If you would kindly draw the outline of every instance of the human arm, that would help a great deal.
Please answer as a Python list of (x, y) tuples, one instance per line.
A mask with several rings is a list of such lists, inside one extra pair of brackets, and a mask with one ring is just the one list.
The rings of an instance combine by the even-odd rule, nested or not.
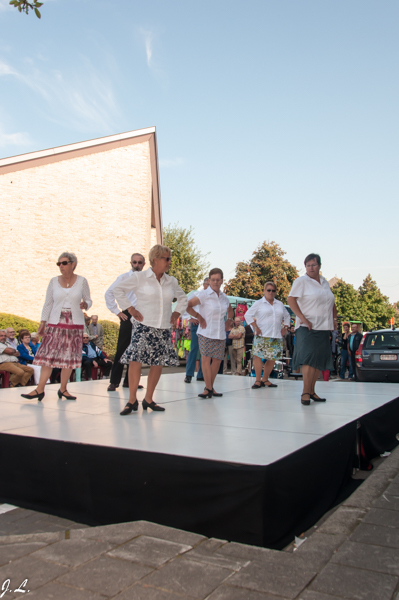
[(282, 327), (281, 332), (282, 336), (284, 336), (288, 330), (291, 322), (291, 319), (290, 314), (287, 309), (283, 305), (283, 329)]
[(180, 315), (184, 313), (187, 307), (188, 301), (187, 296), (180, 286), (178, 284), (177, 280), (173, 277), (173, 286), (174, 296), (177, 300), (177, 305), (176, 303), (175, 311), (172, 313), (170, 323), (173, 325), (175, 325)]
[(333, 310), (333, 317), (334, 329), (337, 329), (338, 324), (337, 311), (336, 305), (334, 301)]
[(310, 331), (312, 328), (312, 324), (309, 320), (305, 318), (300, 309), (297, 301), (297, 297), (292, 296), (288, 296), (287, 302), (291, 309), (301, 322), (302, 323), (307, 326)]
[(248, 325), (250, 325), (257, 336), (262, 336), (262, 332), (258, 325), (257, 324), (257, 318), (259, 303), (258, 305), (259, 300), (251, 306), (245, 314), (245, 319)]
[(93, 303), (90, 296), (90, 291), (88, 283), (86, 279), (87, 278), (83, 278), (82, 289), (82, 300), (80, 303), (80, 308), (83, 310), (87, 310), (91, 307)]
[(54, 300), (53, 295), (53, 284), (54, 278), (50, 280), (46, 293), (44, 305), (42, 311), (41, 317), (41, 321), (38, 332), (38, 335), (43, 335), (47, 321), (48, 321), (51, 311), (53, 307)]
[(205, 319), (196, 311), (195, 311), (194, 307), (199, 305), (201, 304), (200, 300), (196, 295), (195, 297), (190, 299), (187, 306), (187, 312), (197, 320), (200, 324), (203, 329), (205, 329), (207, 325)]
[(22, 343), (17, 346), (17, 351), (19, 354), (19, 362), (22, 364), (28, 363), (32, 363), (33, 362), (33, 358), (29, 353), (29, 352), (23, 344)]
[[(225, 330), (226, 332), (230, 330), (233, 322), (234, 312), (232, 307), (229, 302), (227, 313), (227, 318), (225, 324)], [(239, 339), (241, 338), (236, 338)]]

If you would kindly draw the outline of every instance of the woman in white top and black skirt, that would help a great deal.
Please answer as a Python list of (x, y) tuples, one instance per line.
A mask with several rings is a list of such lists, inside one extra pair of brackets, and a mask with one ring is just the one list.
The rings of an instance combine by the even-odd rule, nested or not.
[[(275, 284), (269, 281), (264, 285), (264, 295), (261, 299), (256, 301), (245, 314), (245, 319), (247, 323), (253, 327), (255, 335), (252, 351), (256, 376), (256, 380), (252, 388), (259, 389), (262, 387), (277, 387), (277, 385), (270, 382), (268, 379), (276, 360), (281, 359), (283, 354), (283, 344), (282, 337), (286, 332), (290, 323), (290, 315), (283, 303), (275, 298), (277, 290)], [(263, 378), (261, 379), (262, 366), (264, 358), (266, 361), (263, 372)]]
[[(209, 272), (209, 287), (198, 292), (188, 303), (187, 312), (199, 321), (197, 333), (201, 355), (202, 367), (205, 383), (205, 392), (198, 396), (202, 398), (221, 397), (222, 393), (216, 393), (214, 389), (214, 382), (225, 353), (226, 335), (227, 328), (231, 329), (231, 323), (233, 315), (233, 310), (226, 294), (220, 290), (223, 280), (223, 273), (221, 269), (215, 268)], [(226, 312), (229, 323), (225, 321)]]
[(330, 332), (337, 328), (337, 314), (334, 296), (326, 279), (319, 275), (321, 260), (319, 254), (309, 254), (305, 259), (306, 274), (296, 279), (293, 283), (287, 302), (297, 317), (295, 327), (296, 331), (294, 352), (292, 364), (292, 371), (302, 367), (303, 381), (303, 392), (301, 396), (301, 404), (309, 405), (311, 399), (317, 402), (324, 402), (326, 398), (320, 398), (315, 392), (315, 385), (321, 370), (333, 370), (333, 365), (330, 338)]
[[(171, 326), (176, 323), (179, 317), (185, 310), (187, 306), (187, 299), (186, 295), (179, 285), (175, 277), (167, 275), (171, 261), (171, 250), (167, 246), (156, 245), (149, 251), (149, 260), (151, 267), (144, 271), (133, 272), (130, 277), (116, 284), (113, 290), (115, 299), (122, 311), (127, 310), (133, 318), (133, 324), (131, 342), (119, 361), (124, 364), (129, 364), (129, 390), (130, 394), (128, 403), (120, 414), (124, 416), (138, 410), (138, 402), (136, 395), (141, 375), (141, 365), (144, 363), (150, 366), (147, 384), (146, 397), (142, 402), (143, 410), (164, 411), (164, 407), (157, 405), (153, 400), (154, 391), (161, 375), (163, 366), (179, 366), (179, 360), (172, 343)], [(136, 309), (132, 306), (128, 296), (129, 292), (134, 292), (137, 300)], [(172, 303), (176, 297), (177, 304), (172, 314)]]
[(60, 276), (51, 278), (47, 291), (45, 302), (42, 312), (38, 335), (43, 337), (32, 364), (41, 366), (40, 379), (36, 389), (29, 394), (21, 394), (23, 398), (43, 400), (45, 385), (51, 374), (53, 368), (61, 368), (61, 384), (58, 393), (59, 398), (64, 398), (68, 400), (77, 400), (67, 390), (67, 384), (72, 370), (81, 367), (82, 355), (84, 320), (83, 310), (90, 308), (92, 304), (88, 283), (85, 278), (74, 273), (77, 263), (76, 254), (65, 252), (60, 255), (57, 264), (61, 272)]

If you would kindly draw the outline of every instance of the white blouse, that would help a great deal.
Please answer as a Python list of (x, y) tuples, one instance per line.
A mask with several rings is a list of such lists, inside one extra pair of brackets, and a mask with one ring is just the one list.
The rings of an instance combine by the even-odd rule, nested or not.
[(122, 311), (130, 308), (132, 304), (128, 296), (129, 292), (133, 291), (137, 299), (137, 304), (135, 308), (142, 314), (143, 318), (142, 324), (151, 327), (163, 329), (169, 329), (171, 325), (170, 321), (172, 313), (172, 303), (175, 297), (177, 300), (177, 304), (174, 310), (180, 314), (184, 313), (188, 303), (186, 295), (179, 285), (175, 277), (163, 274), (159, 283), (154, 271), (150, 268), (144, 271), (135, 272), (125, 280), (117, 282), (113, 290), (115, 299)]
[(202, 328), (199, 324), (197, 331), (197, 335), (201, 335), (210, 339), (226, 340), (225, 321), (225, 316), (230, 305), (229, 300), (226, 294), (220, 291), (219, 295), (209, 286), (206, 290), (204, 288), (194, 295), (200, 300), (200, 306), (195, 306), (194, 310), (200, 314), (206, 321), (206, 328)]
[[(294, 280), (289, 296), (296, 298), (299, 307), (304, 317), (310, 321), (314, 330), (328, 330), (332, 331), (334, 329), (333, 316), (333, 309), (335, 302), (335, 298), (326, 279), (320, 275), (320, 283), (316, 280), (311, 278), (306, 274)], [(307, 326), (296, 317), (295, 330), (302, 326)]]
[(281, 331), (282, 327), (282, 323), (284, 320), (284, 325), (290, 325), (290, 314), (281, 301), (275, 299), (272, 305), (264, 296), (254, 303), (245, 314), (245, 320), (250, 326), (256, 318), (256, 323), (262, 333), (262, 337), (282, 338)]
[(72, 313), (72, 320), (74, 324), (80, 325), (84, 325), (84, 316), (80, 304), (83, 299), (87, 304), (89, 309), (92, 305), (92, 301), (90, 297), (90, 292), (88, 282), (84, 277), (78, 275), (75, 282), (70, 288), (63, 288), (59, 282), (58, 276), (52, 278), (48, 286), (45, 301), (42, 312), (41, 320), (51, 324), (58, 324), (59, 322), (62, 308), (69, 308)]
[[(116, 285), (128, 278), (135, 272), (131, 269), (130, 271), (119, 276), (110, 286), (105, 293), (105, 299), (107, 308), (113, 313), (117, 315), (121, 312), (118, 307), (117, 303), (115, 302), (114, 289)], [(136, 297), (134, 292), (129, 292), (127, 295), (132, 307), (136, 307), (137, 301)]]

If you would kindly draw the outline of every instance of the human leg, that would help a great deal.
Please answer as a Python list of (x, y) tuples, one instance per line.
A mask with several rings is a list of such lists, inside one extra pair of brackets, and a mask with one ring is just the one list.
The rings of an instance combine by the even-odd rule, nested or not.
[(348, 354), (347, 350), (342, 349), (341, 351), (340, 360), (340, 370), (339, 374), (340, 378), (345, 379), (346, 365), (348, 358)]
[(240, 347), (242, 348), (236, 349), (236, 374), (240, 376), (242, 375), (243, 361), (243, 359), (244, 347)]
[(82, 369), (84, 372), (87, 380), (90, 380), (91, 378), (91, 371), (93, 364), (93, 363), (92, 359), (86, 358), (82, 360)]
[(205, 385), (205, 389), (212, 390), (212, 375), (211, 362), (211, 358), (207, 356), (202, 356), (201, 358), (203, 374), (204, 376)]
[(61, 370), (60, 383), (60, 390), (61, 394), (66, 394), (67, 397), (71, 396), (67, 390), (67, 386), (72, 370), (71, 368), (62, 368)]
[(153, 396), (156, 386), (157, 385), (161, 375), (163, 366), (151, 366), (149, 372), (147, 384), (146, 396), (146, 400), (149, 405), (153, 401)]
[(258, 356), (254, 356), (253, 359), (254, 366), (255, 372), (255, 385), (259, 382), (259, 386), (256, 387), (260, 387), (261, 378), (263, 365), (262, 359)]
[(231, 348), (230, 352), (231, 352), (230, 356), (231, 364), (231, 373), (234, 375), (236, 373), (237, 367), (237, 349), (236, 349), (231, 346), (230, 348)]
[(190, 350), (187, 360), (186, 367), (186, 376), (193, 377), (195, 372), (195, 367), (198, 350), (198, 340), (197, 333), (198, 325), (190, 324), (191, 339), (191, 343)]
[(220, 367), (222, 361), (218, 359), (213, 358), (212, 361), (211, 366), (211, 370), (212, 384), (210, 388), (214, 393), (215, 396), (214, 387), (214, 383)]
[(308, 365), (303, 365), (302, 368), (303, 381), (303, 385), (302, 402), (310, 403), (310, 396), (312, 388), (313, 382), (314, 373), (315, 369)]
[(119, 332), (116, 352), (110, 378), (110, 383), (116, 386), (119, 386), (122, 377), (124, 365), (119, 362), (122, 355), (126, 349), (129, 345), (131, 339), (132, 331), (132, 324), (130, 320), (130, 315), (127, 311), (122, 311), (129, 316), (129, 318), (125, 321), (120, 321), (120, 327)]
[[(261, 380), (262, 382), (266, 384), (272, 371), (275, 363), (275, 360), (267, 360), (264, 366), (263, 376)], [(269, 384), (270, 386), (270, 381)]]
[(139, 383), (141, 375), (141, 363), (133, 361), (128, 364), (129, 384), (129, 403), (133, 404), (136, 400), (136, 396)]
[(0, 366), (1, 369), (10, 373), (10, 387), (14, 387), (21, 383), (24, 372), (21, 368), (23, 366), (16, 362), (3, 362)]

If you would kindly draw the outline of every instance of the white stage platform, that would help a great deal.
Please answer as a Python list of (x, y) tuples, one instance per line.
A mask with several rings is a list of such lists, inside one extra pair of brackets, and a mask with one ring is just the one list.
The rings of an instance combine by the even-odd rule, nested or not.
[[(69, 385), (70, 392), (78, 396), (77, 401), (59, 400), (57, 395), (58, 385), (48, 385), (43, 402), (29, 401), (20, 397), (21, 389), (0, 389), (0, 432), (9, 434), (151, 452), (254, 465), (268, 465), (383, 405), (399, 395), (399, 384), (343, 382), (317, 382), (317, 394), (328, 398), (326, 403), (312, 403), (308, 407), (300, 404), (302, 381), (278, 380), (278, 388), (251, 390), (254, 378), (223, 375), (216, 378), (216, 390), (224, 394), (223, 398), (201, 399), (196, 395), (203, 392), (203, 383), (194, 381), (187, 385), (182, 374), (162, 375), (154, 398), (157, 403), (165, 406), (165, 412), (143, 411), (141, 404), (138, 411), (124, 417), (119, 415), (128, 398), (128, 390), (121, 387), (115, 392), (107, 392), (108, 380), (73, 383)], [(137, 397), (140, 402), (145, 396), (145, 389), (139, 391)], [(146, 376), (140, 381), (146, 387)], [(33, 388), (23, 388), (27, 393)]]

